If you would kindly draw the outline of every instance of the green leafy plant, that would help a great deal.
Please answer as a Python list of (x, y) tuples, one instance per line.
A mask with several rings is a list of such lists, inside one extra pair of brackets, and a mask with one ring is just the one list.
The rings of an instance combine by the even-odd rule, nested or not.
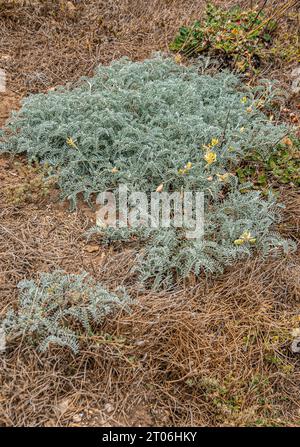
[(293, 138), (284, 138), (278, 146), (277, 151), (272, 154), (271, 156), (264, 160), (256, 153), (246, 158), (243, 163), (236, 171), (239, 178), (240, 182), (246, 182), (251, 181), (254, 185), (256, 187), (261, 189), (270, 185), (275, 186), (278, 184), (289, 184), (297, 187), (300, 186), (300, 143), (299, 139), (291, 137)]
[(277, 24), (274, 20), (268, 20), (263, 11), (255, 9), (250, 9), (246, 10), (236, 6), (227, 10), (212, 4), (208, 4), (203, 19), (195, 22), (192, 26), (182, 26), (178, 34), (170, 45), (170, 49), (181, 53), (187, 56), (196, 56), (199, 54), (209, 54), (222, 57), (225, 63), (237, 69), (242, 72), (259, 65), (260, 58), (262, 58), (266, 49), (271, 45)]
[(20, 292), (18, 310), (9, 309), (1, 324), (3, 330), (9, 342), (13, 338), (24, 337), (44, 352), (52, 345), (66, 346), (76, 353), (79, 348), (79, 340), (82, 334), (91, 336), (93, 326), (97, 326), (106, 317), (118, 309), (124, 309), (128, 311), (132, 301), (123, 291), (120, 296), (109, 292), (85, 273), (77, 275), (73, 274), (66, 274), (61, 271), (55, 271), (51, 273), (41, 273), (37, 282), (30, 280), (23, 280), (18, 285)]

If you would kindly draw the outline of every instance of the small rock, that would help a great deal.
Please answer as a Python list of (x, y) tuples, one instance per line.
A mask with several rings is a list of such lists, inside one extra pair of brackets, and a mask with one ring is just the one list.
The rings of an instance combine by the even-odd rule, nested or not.
[(75, 414), (72, 419), (75, 423), (81, 422), (82, 418), (83, 417), (79, 414)]
[(110, 403), (106, 403), (104, 407), (104, 410), (108, 413), (112, 413), (114, 410), (114, 406)]
[(89, 253), (97, 252), (99, 250), (99, 246), (97, 245), (88, 245), (85, 247), (85, 251)]
[(294, 353), (300, 353), (300, 337), (299, 337), (295, 339), (294, 339), (291, 345), (291, 351)]
[(293, 93), (297, 93), (296, 94), (300, 92), (300, 66), (298, 66), (292, 71), (291, 75), (293, 79), (292, 85), (292, 89)]

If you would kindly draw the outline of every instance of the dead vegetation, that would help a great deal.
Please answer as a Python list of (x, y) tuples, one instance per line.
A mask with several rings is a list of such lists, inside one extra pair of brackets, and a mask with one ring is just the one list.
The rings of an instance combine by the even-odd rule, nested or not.
[[(22, 170), (12, 159), (0, 158), (0, 180), (3, 187), (0, 192), (0, 315), (4, 314), (8, 306), (17, 302), (16, 284), (25, 277), (35, 277), (38, 271), (47, 271), (58, 267), (75, 273), (85, 269), (109, 288), (123, 284), (137, 300), (131, 316), (120, 314), (100, 328), (95, 336), (84, 341), (84, 348), (76, 357), (69, 351), (56, 348), (42, 355), (23, 343), (8, 346), (5, 356), (0, 354), (0, 426), (132, 425), (206, 425), (210, 426), (281, 425), (288, 426), (299, 425), (300, 389), (300, 356), (291, 352), (292, 330), (300, 327), (300, 275), (299, 253), (280, 259), (271, 259), (267, 262), (257, 259), (236, 266), (217, 279), (186, 284), (185, 288), (166, 293), (141, 293), (129, 267), (135, 263), (135, 249), (114, 250), (86, 242), (83, 234), (93, 223), (95, 213), (83, 205), (74, 213), (69, 213), (67, 204), (58, 204), (57, 190), (52, 186), (46, 199), (37, 194), (16, 204), (10, 200), (5, 191), (14, 191), (19, 184), (31, 182), (39, 173), (26, 171), (24, 160)], [(129, 0), (116, 3), (97, 1), (0, 2), (1, 28), (0, 32), (1, 66), (7, 70), (9, 88), (18, 95), (45, 90), (54, 85), (75, 81), (82, 74), (91, 74), (95, 65), (126, 55), (140, 60), (155, 50), (165, 50), (171, 37), (181, 23), (198, 17), (203, 1), (157, 0), (152, 2), (136, 1), (133, 8)], [(299, 192), (287, 187), (279, 191), (286, 206), (280, 232), (299, 242), (300, 214)]]
[[(266, 263), (258, 258), (237, 266), (216, 280), (205, 280), (168, 293), (140, 293), (135, 277), (129, 272), (136, 255), (135, 250), (115, 251), (88, 243), (82, 234), (92, 223), (93, 213), (82, 205), (76, 213), (70, 214), (64, 204), (58, 205), (54, 193), (52, 201), (12, 206), (2, 200), (0, 228), (1, 312), (17, 300), (16, 283), (25, 277), (35, 277), (36, 273), (59, 267), (71, 272), (77, 272), (84, 269), (111, 289), (122, 283), (137, 300), (131, 315), (119, 315), (100, 329), (96, 336), (86, 340), (80, 354), (74, 357), (70, 352), (53, 349), (47, 354), (40, 355), (23, 343), (10, 346), (5, 356), (1, 356), (1, 403), (0, 420), (2, 425), (174, 425), (295, 425), (299, 416), (299, 388), (300, 384), (299, 357), (291, 352), (292, 330), (300, 326), (300, 267), (297, 255), (281, 259), (272, 259)], [(290, 194), (287, 200), (285, 235), (299, 240), (299, 196)]]

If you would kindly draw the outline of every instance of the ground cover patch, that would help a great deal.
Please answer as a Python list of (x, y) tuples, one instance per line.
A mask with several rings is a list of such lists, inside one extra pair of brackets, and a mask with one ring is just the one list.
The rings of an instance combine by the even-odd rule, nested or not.
[[(258, 249), (263, 255), (289, 249), (289, 244), (271, 229), (278, 216), (274, 199), (262, 200), (258, 192), (251, 192), (244, 184), (241, 190), (234, 168), (248, 155), (255, 153), (264, 159), (276, 152), (276, 146), (288, 131), (286, 126), (272, 123), (260, 108), (273, 100), (272, 89), (268, 95), (261, 88), (257, 91), (244, 88), (236, 77), (226, 72), (214, 76), (200, 75), (196, 67), (186, 67), (160, 55), (142, 62), (116, 61), (109, 66), (100, 66), (95, 77), (83, 80), (80, 86), (73, 88), (62, 88), (45, 94), (33, 95), (24, 100), (21, 110), (13, 115), (4, 132), (1, 150), (14, 154), (26, 153), (29, 161), (45, 164), (54, 169), (63, 198), (67, 198), (74, 208), (80, 194), (90, 203), (93, 194), (116, 189), (119, 184), (126, 184), (128, 190), (150, 193), (160, 188), (168, 192), (184, 190), (204, 192), (205, 218), (204, 240), (186, 240), (184, 232), (176, 229), (149, 230), (142, 238), (148, 241), (146, 251), (141, 257), (140, 273), (143, 281), (152, 281), (156, 287), (171, 285), (175, 276), (185, 278), (190, 274), (219, 273), (228, 265)], [(139, 237), (143, 227), (127, 229), (127, 239)], [(122, 228), (113, 238), (127, 240)], [(100, 233), (106, 232), (100, 227)]]

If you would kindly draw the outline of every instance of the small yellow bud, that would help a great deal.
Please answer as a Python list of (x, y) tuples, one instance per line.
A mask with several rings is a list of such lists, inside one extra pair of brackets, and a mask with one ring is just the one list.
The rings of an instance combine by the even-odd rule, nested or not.
[(239, 239), (235, 240), (234, 243), (236, 245), (241, 245), (248, 242), (251, 244), (257, 243), (256, 242), (256, 238), (253, 238), (250, 231), (247, 230), (243, 232)]
[(244, 231), (241, 236), (241, 238), (246, 239), (244, 240), (248, 240), (251, 238), (251, 234), (250, 231)]
[(68, 137), (66, 141), (67, 144), (71, 147), (75, 148), (77, 147), (74, 141), (71, 137)]
[(235, 245), (240, 246), (238, 245), (243, 245), (244, 244), (244, 240), (242, 239), (236, 239), (234, 242)]
[(211, 146), (216, 146), (219, 142), (219, 140), (215, 138), (212, 138), (211, 142)]
[(182, 56), (180, 54), (176, 54), (174, 58), (174, 61), (179, 64), (182, 62)]
[(229, 173), (226, 173), (222, 174), (216, 174), (219, 180), (219, 181), (226, 182), (228, 179), (230, 175)]

